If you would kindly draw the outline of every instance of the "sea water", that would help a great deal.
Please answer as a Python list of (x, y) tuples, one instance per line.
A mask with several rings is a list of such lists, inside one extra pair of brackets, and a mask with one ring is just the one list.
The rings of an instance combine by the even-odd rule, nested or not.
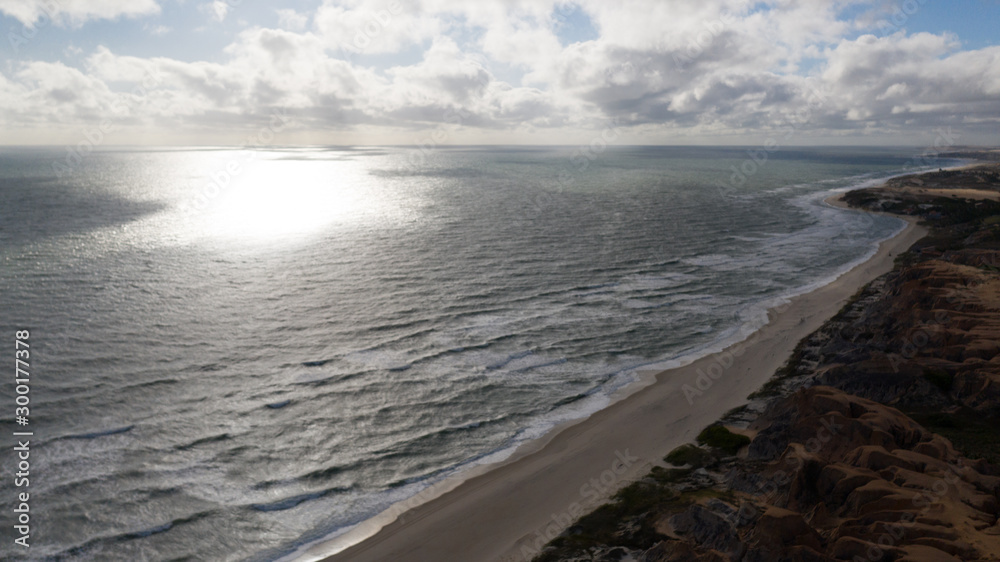
[[(11, 431), (31, 430), (31, 556), (5, 539), (0, 558), (71, 560), (274, 560), (365, 519), (444, 478), (503, 455), (562, 421), (580, 418), (608, 404), (608, 395), (637, 380), (638, 374), (705, 353), (729, 338), (767, 303), (830, 280), (874, 251), (879, 241), (899, 230), (901, 220), (830, 208), (821, 201), (832, 193), (912, 169), (913, 149), (602, 147), (598, 150), (567, 147), (385, 147), (105, 149), (74, 158), (63, 148), (0, 148), (0, 332), (13, 365), (15, 330), (31, 330), (30, 425), (16, 425), (12, 375), (0, 387), (1, 473), (16, 471)], [(16, 506), (14, 488), (5, 482), (0, 500), (5, 522)]]

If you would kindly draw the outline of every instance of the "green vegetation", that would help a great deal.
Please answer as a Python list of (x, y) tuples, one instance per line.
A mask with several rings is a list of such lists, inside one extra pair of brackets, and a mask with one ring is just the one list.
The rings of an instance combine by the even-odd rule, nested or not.
[(748, 403), (731, 409), (724, 414), (721, 419), (726, 420), (733, 419), (741, 417), (748, 407)]
[[(565, 532), (551, 541), (539, 555), (534, 558), (534, 562), (556, 562), (569, 559), (590, 559), (589, 550), (599, 547), (620, 547), (637, 550), (649, 549), (658, 542), (669, 539), (655, 530), (656, 523), (669, 514), (678, 512), (698, 501), (716, 498), (732, 503), (738, 502), (731, 491), (722, 491), (710, 488), (681, 493), (674, 492), (667, 484), (673, 482), (690, 473), (690, 469), (666, 469), (655, 466), (648, 478), (625, 487), (614, 496), (613, 501), (584, 516)], [(666, 480), (661, 482), (660, 478), (672, 473)]]
[(844, 201), (850, 205), (860, 207), (866, 207), (879, 201), (881, 197), (866, 190), (856, 190), (846, 193), (843, 197)]
[(940, 211), (943, 216), (942, 223), (948, 225), (985, 220), (1000, 214), (1000, 202), (986, 200), (971, 204), (968, 200), (960, 199), (938, 198), (933, 201), (934, 206), (940, 207)]
[(713, 425), (704, 429), (697, 438), (698, 443), (721, 450), (731, 455), (735, 455), (743, 446), (749, 445), (751, 441), (749, 437), (734, 433), (720, 425)]
[[(771, 377), (779, 380), (792, 377), (796, 375), (804, 353), (801, 344), (795, 348), (792, 354), (781, 367), (777, 369), (773, 377)], [(808, 341), (808, 337), (801, 341)]]
[(693, 468), (700, 468), (710, 466), (716, 462), (716, 458), (711, 452), (691, 444), (686, 444), (678, 447), (673, 450), (665, 457), (665, 461), (675, 466), (684, 466), (689, 465)]
[(953, 413), (938, 412), (929, 414), (920, 412), (909, 412), (908, 415), (927, 429), (950, 440), (957, 450), (963, 455), (971, 459), (983, 459), (993, 464), (1000, 464), (1000, 425), (995, 417), (991, 417), (971, 411), (964, 410)]
[(650, 473), (650, 477), (658, 483), (661, 484), (672, 484), (680, 481), (691, 473), (695, 469), (691, 468), (667, 468), (656, 466), (654, 466)]
[(801, 340), (795, 349), (792, 354), (780, 368), (776, 370), (774, 375), (756, 391), (748, 395), (748, 399), (754, 400), (755, 399), (772, 398), (781, 394), (782, 386), (784, 381), (797, 375), (802, 358), (804, 354), (804, 347), (813, 334), (810, 334), (810, 336)]
[(693, 501), (674, 492), (668, 487), (653, 482), (639, 481), (624, 488), (615, 495), (612, 502), (601, 506), (591, 513), (583, 517), (565, 533), (552, 540), (541, 554), (534, 558), (535, 562), (555, 562), (582, 555), (592, 548), (607, 545), (619, 546), (634, 549), (647, 549), (667, 537), (655, 531), (654, 527), (660, 515), (667, 509), (677, 509)]
[(786, 361), (762, 387), (748, 396), (748, 399), (772, 398), (781, 394), (782, 384), (784, 380), (795, 376), (798, 372), (798, 368), (804, 353), (803, 347), (809, 339), (809, 336), (800, 341), (790, 357)]
[(747, 398), (751, 400), (770, 398), (777, 396), (780, 394), (782, 379), (775, 376), (770, 379), (758, 390), (750, 394)]

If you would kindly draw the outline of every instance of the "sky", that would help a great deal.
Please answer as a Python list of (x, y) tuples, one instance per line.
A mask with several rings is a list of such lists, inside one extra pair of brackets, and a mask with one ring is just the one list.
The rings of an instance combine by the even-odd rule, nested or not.
[(602, 138), (625, 144), (829, 144), (929, 146), (933, 144), (1000, 145), (1000, 0), (574, 0), (293, 0), (277, 3), (254, 0), (0, 0), (0, 144), (217, 145), (311, 145), (586, 144)]

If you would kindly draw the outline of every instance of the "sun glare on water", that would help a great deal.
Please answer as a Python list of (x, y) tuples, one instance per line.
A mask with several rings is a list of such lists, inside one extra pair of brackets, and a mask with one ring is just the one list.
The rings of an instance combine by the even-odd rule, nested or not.
[(239, 173), (230, 175), (228, 183), (225, 175), (219, 173), (216, 185), (225, 184), (217, 190), (211, 185), (204, 191), (208, 200), (201, 215), (203, 232), (215, 237), (224, 237), (247, 241), (262, 240), (276, 240), (313, 234), (335, 224), (359, 219), (372, 213), (379, 204), (377, 193), (373, 188), (372, 179), (358, 162), (345, 161), (261, 160), (248, 164)]

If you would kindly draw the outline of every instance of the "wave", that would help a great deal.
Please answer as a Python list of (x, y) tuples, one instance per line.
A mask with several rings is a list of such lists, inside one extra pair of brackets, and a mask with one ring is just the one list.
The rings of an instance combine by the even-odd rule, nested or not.
[(495, 370), (503, 368), (513, 361), (526, 357), (532, 354), (533, 350), (526, 350), (514, 353), (499, 361), (485, 365), (486, 370)]
[(263, 512), (282, 511), (294, 508), (303, 503), (325, 497), (331, 494), (348, 492), (353, 487), (345, 487), (339, 486), (328, 488), (323, 490), (301, 494), (268, 503), (258, 503), (248, 505), (252, 509)]
[(177, 450), (188, 450), (200, 446), (225, 441), (231, 439), (231, 436), (228, 432), (202, 438), (196, 440), (188, 443), (179, 445), (174, 448)]
[(75, 434), (62, 436), (56, 439), (92, 439), (119, 434), (126, 433), (135, 428), (135, 424), (106, 430), (97, 431), (79, 434)]
[(334, 360), (335, 359), (325, 359), (321, 360), (307, 361), (301, 363), (302, 366), (309, 367), (321, 367)]
[(518, 373), (522, 373), (541, 368), (565, 363), (569, 360), (565, 358), (560, 358), (558, 359), (552, 360), (539, 363), (516, 369), (512, 372)]
[(83, 543), (66, 549), (51, 557), (52, 560), (77, 560), (85, 556), (91, 556), (99, 554), (104, 547), (150, 537), (154, 535), (161, 534), (183, 525), (196, 522), (219, 513), (219, 510), (208, 510), (195, 513), (188, 516), (176, 518), (162, 524), (133, 531), (127, 531), (120, 533), (91, 539)]

